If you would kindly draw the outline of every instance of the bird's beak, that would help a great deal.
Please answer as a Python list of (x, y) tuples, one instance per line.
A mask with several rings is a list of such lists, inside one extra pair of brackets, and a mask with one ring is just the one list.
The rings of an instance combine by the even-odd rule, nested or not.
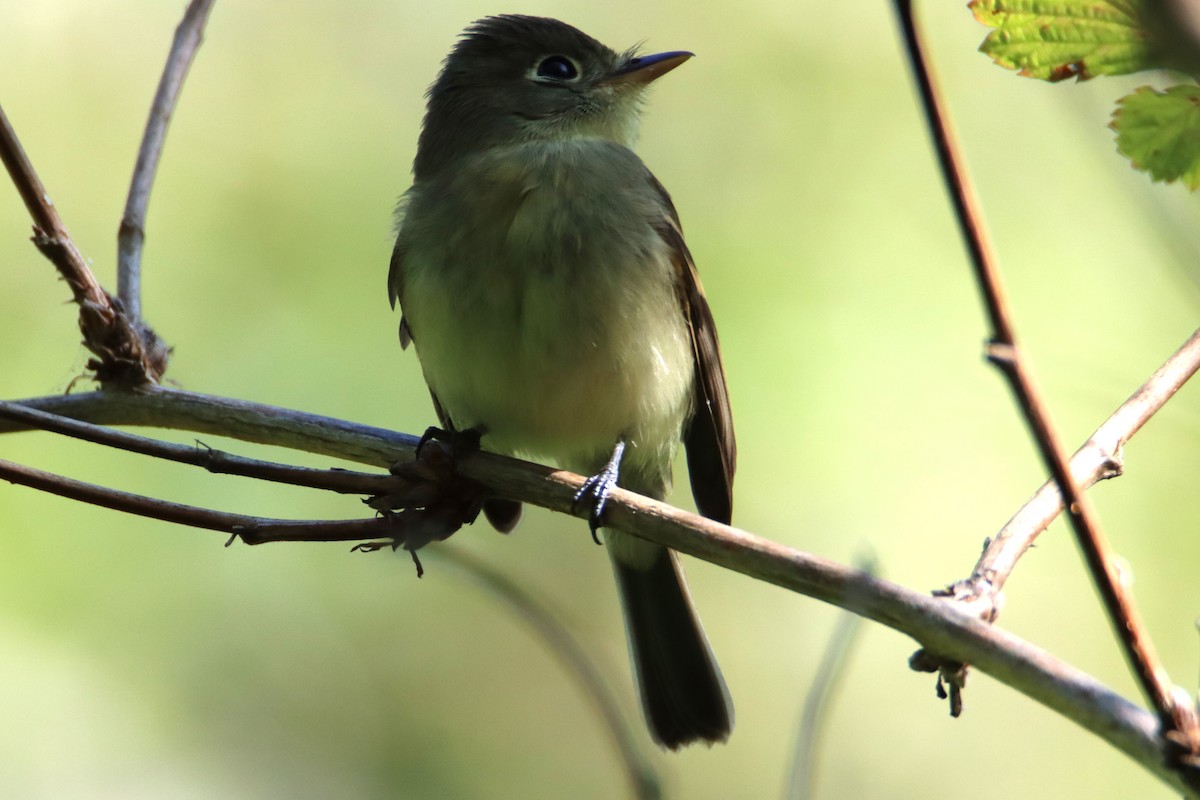
[(690, 59), (695, 54), (685, 51), (673, 51), (631, 58), (598, 82), (603, 85), (646, 85)]

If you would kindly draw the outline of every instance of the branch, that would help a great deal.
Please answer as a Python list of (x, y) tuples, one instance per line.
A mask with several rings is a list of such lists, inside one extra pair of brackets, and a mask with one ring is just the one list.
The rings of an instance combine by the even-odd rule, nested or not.
[(1102, 534), (1089, 499), (1076, 487), (1065, 451), (1018, 346), (1003, 289), (971, 184), (959, 162), (958, 150), (925, 57), (913, 15), (911, 0), (895, 0), (908, 52), (945, 181), (950, 194), (992, 328), (986, 356), (1007, 379), (1033, 435), (1043, 461), (1065, 501), (1067, 517), (1127, 659), (1142, 690), (1157, 711), (1164, 734), (1190, 755), (1200, 754), (1200, 721), (1191, 705), (1176, 702), (1174, 690), (1139, 617), (1126, 583), (1121, 580), (1112, 552)]
[[(1028, 643), (946, 603), (826, 559), (813, 556), (617, 488), (605, 508), (608, 521), (614, 527), (752, 577), (841, 607), (906, 634), (933, 653), (968, 663), (1052, 709), (1118, 748), (1180, 793), (1199, 798), (1185, 783), (1184, 775), (1197, 774), (1168, 766), (1166, 746), (1159, 737), (1156, 719), (1080, 671)], [(24, 405), (98, 423), (143, 425), (190, 430), (285, 446), (376, 465), (411, 459), (415, 437), (310, 414), (157, 387), (135, 393), (102, 392), (22, 401)], [(583, 517), (587, 510), (572, 510), (572, 498), (585, 479), (567, 472), (478, 451), (461, 459), (460, 473), (485, 485), (497, 494)], [(20, 425), (0, 422), (0, 432), (22, 429)]]
[[(401, 545), (410, 540), (410, 520), (420, 531), (427, 515), (387, 514), (386, 519), (302, 523), (229, 514), (155, 500), (82, 483), (0, 460), (0, 478), (77, 500), (153, 518), (227, 532), (251, 544), (273, 541), (336, 541), (387, 537), (390, 541), (364, 546), (368, 550)], [(404, 476), (306, 468), (239, 457), (200, 445), (196, 447), (167, 443), (0, 401), (0, 418), (101, 445), (201, 467), (213, 473), (230, 474), (346, 493), (383, 494), (392, 499), (404, 491)], [(642, 750), (610, 687), (576, 638), (539, 600), (491, 567), (455, 549), (439, 549), (437, 554), (495, 594), (538, 634), (571, 675), (579, 681), (584, 695), (593, 703), (615, 745), (635, 797), (651, 800), (662, 797), (659, 777)], [(425, 488), (423, 505), (428, 506), (430, 491)], [(413, 552), (420, 577), (421, 564)]]
[[(160, 501), (76, 481), (5, 462), (0, 463), (0, 477), (69, 498), (156, 519), (229, 532), (251, 545), (275, 541), (341, 541), (387, 537), (391, 542), (371, 544), (369, 550), (384, 546), (401, 547), (413, 553), (430, 542), (444, 540), (476, 517), (489, 491), (479, 482), (456, 474), (454, 460), (437, 446), (425, 446), (420, 462), (392, 463), (390, 475), (368, 474), (343, 470), (319, 470), (237, 457), (204, 446), (192, 447), (162, 442), (85, 423), (10, 403), (0, 402), (0, 419), (130, 451), (202, 467), (210, 471), (346, 493), (369, 494), (364, 502), (388, 520), (390, 527), (353, 522), (300, 523), (241, 516)], [(260, 419), (267, 407), (256, 407)], [(419, 575), (422, 566), (414, 555)]]
[[(1118, 476), (1123, 472), (1123, 447), (1200, 368), (1200, 328), (1175, 353), (1098, 428), (1072, 458), (1070, 468), (1077, 485), (1085, 490), (1102, 480)], [(994, 620), (998, 614), (1000, 592), (1020, 557), (1063, 510), (1062, 495), (1052, 480), (1044, 484), (989, 542), (969, 578), (951, 585), (946, 593), (971, 605), (982, 618)]]
[(176, 31), (169, 56), (159, 83), (142, 140), (118, 234), (118, 295), (128, 316), (134, 321), (141, 320), (140, 271), (142, 246), (145, 238), (145, 223), (150, 191), (154, 180), (168, 125), (183, 82), (199, 46), (213, 0), (191, 0)]
[(98, 359), (89, 361), (88, 368), (94, 370), (101, 384), (117, 387), (136, 387), (156, 382), (165, 371), (168, 351), (152, 334), (133, 324), (110, 295), (100, 286), (68, 232), (49, 195), (25, 153), (4, 111), (0, 107), (0, 157), (34, 222), (32, 241), (40, 252), (51, 261), (71, 289), (74, 301), (80, 306), (79, 324), (84, 344)]
[(395, 529), (389, 518), (334, 521), (292, 521), (221, 512), (114, 490), (67, 478), (0, 459), (0, 479), (49, 492), (63, 497), (141, 516), (203, 529), (220, 531), (234, 535), (251, 544), (269, 541), (353, 541), (382, 537), (403, 539), (403, 532)]
[(0, 401), (0, 419), (23, 423), (29, 427), (56, 433), (89, 442), (180, 463), (202, 467), (211, 473), (235, 475), (342, 493), (365, 494), (381, 494), (397, 491), (397, 479), (393, 476), (336, 469), (326, 470), (294, 466), (235, 456), (197, 442), (197, 446), (179, 445), (139, 436), (49, 413), (15, 403)]
[[(278, 446), (383, 468), (396, 462), (411, 460), (419, 439), (414, 436), (389, 430), (266, 405), (153, 386), (137, 392), (105, 391), (48, 397), (17, 401), (19, 405), (97, 424), (159, 427), (227, 437), (249, 442)], [(31, 426), (0, 421), (0, 433), (28, 430)]]

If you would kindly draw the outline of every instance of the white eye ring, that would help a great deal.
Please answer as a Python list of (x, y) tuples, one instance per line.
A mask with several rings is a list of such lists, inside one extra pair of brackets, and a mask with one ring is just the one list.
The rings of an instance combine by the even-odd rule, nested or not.
[(542, 83), (560, 84), (573, 82), (579, 79), (581, 71), (577, 62), (567, 56), (559, 54), (551, 54), (540, 59), (529, 69), (528, 76), (531, 80)]

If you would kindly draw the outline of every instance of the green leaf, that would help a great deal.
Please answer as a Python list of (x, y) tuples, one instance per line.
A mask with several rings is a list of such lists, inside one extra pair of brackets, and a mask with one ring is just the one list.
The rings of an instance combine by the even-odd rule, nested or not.
[(1072, 77), (1082, 80), (1099, 75), (1125, 74), (1159, 66), (1151, 56), (1141, 0), (973, 0), (968, 4), (978, 21), (995, 29), (985, 39), (980, 49), (1001, 66), (1020, 70), (1021, 75), (1057, 82)]
[(1173, 182), (1180, 179), (1193, 191), (1200, 187), (1200, 85), (1184, 84), (1171, 87), (1161, 92), (1149, 87), (1142, 87), (1119, 101), (1110, 126), (1117, 132), (1117, 146), (1119, 151), (1130, 159), (1135, 168), (1148, 172), (1155, 181)]

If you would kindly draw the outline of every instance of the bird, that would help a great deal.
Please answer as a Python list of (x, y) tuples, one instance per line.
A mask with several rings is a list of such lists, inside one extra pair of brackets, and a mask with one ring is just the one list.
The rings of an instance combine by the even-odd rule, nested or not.
[[(569, 24), (550, 18), (508, 14), (477, 19), (462, 32), (430, 88), (413, 166), (413, 183), (398, 202), (395, 245), (388, 274), (389, 300), (401, 308), (400, 342), (415, 348), (442, 430), (474, 437), (485, 451), (544, 460), (590, 477), (575, 500), (589, 504), (593, 538), (614, 485), (661, 500), (670, 490), (674, 457), (682, 442), (698, 512), (724, 524), (731, 520), (736, 448), (730, 403), (715, 323), (670, 195), (634, 151), (647, 86), (694, 55), (684, 50), (639, 56), (636, 48), (619, 53)], [(693, 605), (676, 552), (623, 531), (602, 529), (620, 596), (633, 668), (650, 737), (665, 749), (727, 741), (735, 721), (730, 693)], [(494, 497), (483, 504), (484, 515), (498, 529), (508, 533), (522, 516), (519, 501)]]

